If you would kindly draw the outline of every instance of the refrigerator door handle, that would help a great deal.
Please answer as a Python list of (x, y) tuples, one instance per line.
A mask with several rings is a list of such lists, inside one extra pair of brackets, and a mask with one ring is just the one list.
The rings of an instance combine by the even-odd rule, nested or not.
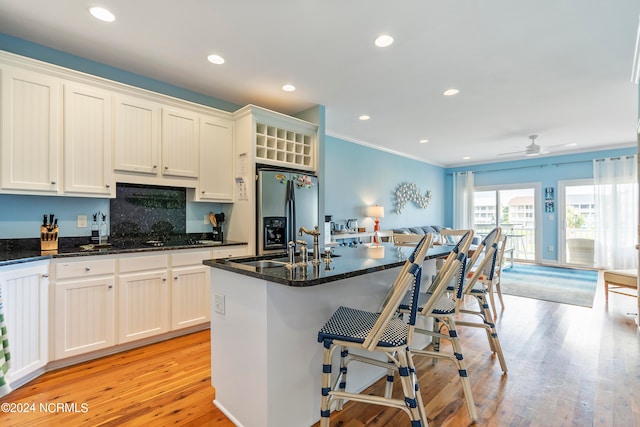
[[(286, 203), (286, 210), (288, 229), (288, 240), (291, 241), (296, 242), (295, 234), (296, 232), (296, 227), (295, 220), (296, 216), (295, 201), (295, 194), (293, 184), (293, 182), (290, 178), (287, 182)], [(296, 247), (294, 245), (294, 252)]]

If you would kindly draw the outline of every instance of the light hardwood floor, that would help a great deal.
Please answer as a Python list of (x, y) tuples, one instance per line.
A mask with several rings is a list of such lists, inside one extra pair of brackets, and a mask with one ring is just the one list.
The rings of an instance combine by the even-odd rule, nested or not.
[[(479, 417), (478, 426), (640, 426), (640, 338), (632, 314), (637, 312), (634, 298), (612, 294), (606, 306), (600, 280), (593, 309), (509, 296), (505, 296), (506, 309), (499, 315), (497, 326), (510, 372), (503, 376), (496, 358), (490, 354), (484, 332), (469, 328), (459, 329)], [(233, 425), (212, 403), (214, 392), (210, 384), (209, 353), (209, 332), (203, 331), (183, 337), (48, 373), (1, 399), (0, 403), (51, 403), (56, 404), (75, 403), (81, 412), (83, 403), (87, 405), (86, 413), (64, 412), (0, 413), (1, 426), (139, 426), (210, 426), (229, 427)], [(466, 426), (472, 424), (466, 409), (457, 375), (451, 364), (443, 362), (433, 365), (425, 358), (416, 358), (422, 390), (431, 426)], [(332, 414), (332, 426), (350, 427), (377, 426), (408, 426), (408, 417), (398, 410), (349, 402), (343, 411)], [(379, 392), (380, 386), (376, 383), (370, 391)]]

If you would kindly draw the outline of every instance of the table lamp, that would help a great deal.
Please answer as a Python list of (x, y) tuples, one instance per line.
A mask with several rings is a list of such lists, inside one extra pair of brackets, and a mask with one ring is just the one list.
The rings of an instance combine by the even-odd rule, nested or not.
[(379, 218), (384, 218), (384, 207), (379, 205), (368, 206), (367, 212), (367, 216), (375, 218), (374, 223), (375, 221), (374, 228), (374, 243), (379, 244), (378, 233), (379, 229)]

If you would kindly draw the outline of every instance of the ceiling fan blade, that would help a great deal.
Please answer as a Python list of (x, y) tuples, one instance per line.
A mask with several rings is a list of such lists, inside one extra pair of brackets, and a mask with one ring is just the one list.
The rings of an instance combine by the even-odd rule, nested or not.
[(498, 153), (497, 155), (499, 156), (508, 155), (520, 154), (524, 154), (525, 153), (521, 150), (513, 152)]

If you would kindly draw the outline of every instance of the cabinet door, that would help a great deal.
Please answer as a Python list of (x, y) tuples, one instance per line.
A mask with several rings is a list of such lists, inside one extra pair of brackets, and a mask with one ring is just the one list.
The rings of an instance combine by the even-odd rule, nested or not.
[(162, 175), (193, 178), (198, 178), (199, 168), (199, 149), (198, 126), (198, 116), (194, 113), (182, 110), (164, 108), (162, 118)]
[(48, 347), (47, 343), (48, 333), (48, 265), (23, 267), (7, 272), (0, 271), (0, 284), (11, 357), (11, 366), (8, 372), (10, 379), (14, 386), (22, 379), (29, 380), (28, 376), (48, 363)]
[(171, 329), (175, 330), (191, 326), (208, 322), (210, 319), (210, 283), (209, 279), (210, 267), (203, 266), (198, 266), (174, 268), (172, 271), (172, 286)]
[(115, 197), (115, 187), (112, 182), (113, 178), (111, 150), (111, 97), (109, 93), (86, 86), (74, 85), (65, 85), (64, 97), (64, 193), (77, 193)]
[(118, 97), (115, 101), (115, 127), (114, 150), (114, 169), (120, 171), (126, 171), (152, 175), (157, 175), (159, 167), (159, 151), (160, 141), (159, 137), (160, 121), (160, 105), (155, 103), (133, 98)]
[(200, 177), (199, 200), (233, 201), (233, 185), (234, 181), (233, 170), (234, 159), (233, 154), (233, 123), (229, 120), (212, 117), (202, 117), (200, 123)]
[(55, 330), (54, 334), (55, 360), (113, 346), (115, 342), (115, 309), (114, 280), (113, 276), (102, 278), (87, 278), (75, 281), (56, 283), (55, 288), (55, 299), (54, 316)]
[(118, 287), (118, 343), (120, 344), (164, 333), (169, 330), (169, 304), (168, 300), (169, 294), (166, 276), (166, 270), (153, 272), (124, 274), (119, 276)]
[(1, 185), (2, 189), (36, 191), (54, 193), (58, 190), (60, 135), (60, 100), (62, 83), (54, 78), (9, 67), (0, 69), (1, 77), (1, 96), (0, 105), (2, 126), (0, 137), (2, 170), (1, 175)]

